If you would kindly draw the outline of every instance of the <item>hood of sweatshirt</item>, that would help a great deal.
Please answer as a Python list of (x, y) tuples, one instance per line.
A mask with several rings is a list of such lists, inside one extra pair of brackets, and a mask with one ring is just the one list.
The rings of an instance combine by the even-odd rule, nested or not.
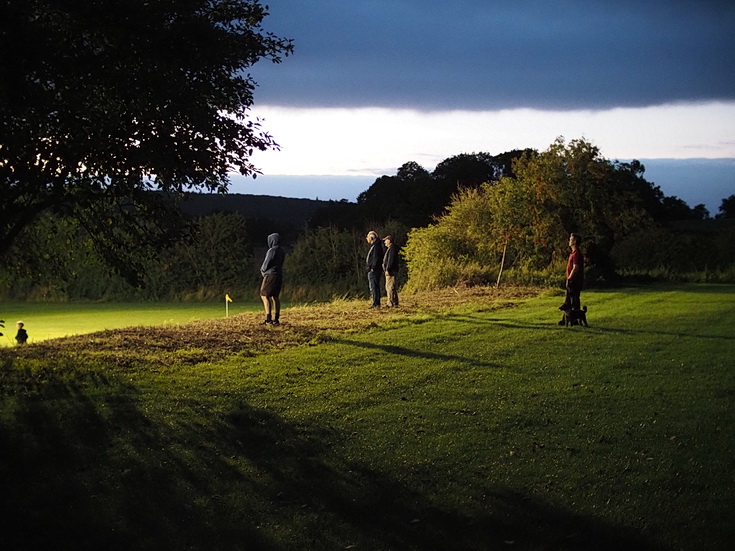
[(280, 235), (277, 233), (273, 233), (268, 236), (267, 241), (268, 247), (270, 248), (278, 246), (280, 243)]

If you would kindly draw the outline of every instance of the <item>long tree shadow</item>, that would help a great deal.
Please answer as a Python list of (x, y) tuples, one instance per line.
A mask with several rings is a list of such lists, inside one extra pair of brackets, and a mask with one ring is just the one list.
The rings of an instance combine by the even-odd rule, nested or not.
[[(298, 427), (267, 411), (244, 408), (227, 416), (220, 439), (234, 438), (251, 444), (242, 453), (273, 477), (274, 485), (270, 490), (296, 510), (313, 512), (327, 525), (340, 528), (333, 535), (325, 531), (316, 549), (359, 549), (474, 550), (507, 549), (511, 544), (516, 549), (574, 550), (580, 549), (652, 551), (662, 549), (647, 541), (634, 531), (564, 511), (540, 500), (488, 481), (478, 488), (467, 488), (468, 493), (485, 496), (484, 502), (451, 506), (429, 496), (413, 484), (372, 468), (368, 460), (346, 459), (334, 452), (334, 444), (346, 436), (322, 427)], [(430, 477), (423, 482), (424, 489), (433, 485)], [(443, 473), (435, 471), (431, 477), (441, 477)]]
[[(206, 482), (200, 478), (209, 474), (196, 472), (183, 465), (172, 444), (183, 439), (191, 442), (190, 448), (195, 452), (199, 435), (170, 432), (139, 409), (140, 394), (134, 387), (102, 374), (83, 375), (72, 381), (68, 375), (50, 373), (17, 375), (10, 365), (11, 377), (2, 376), (4, 387), (0, 393), (0, 406), (5, 420), (0, 426), (0, 513), (3, 523), (2, 548), (6, 550), (43, 550), (217, 549), (221, 537), (213, 528), (210, 516), (197, 510), (196, 503)], [(252, 526), (242, 525), (237, 536), (258, 548), (268, 548), (269, 544)]]
[[(467, 504), (445, 504), (431, 489), (446, 473), (436, 470), (421, 478), (400, 479), (377, 468), (370, 457), (345, 457), (339, 444), (352, 437), (328, 426), (293, 421), (234, 397), (230, 412), (155, 416), (141, 409), (141, 395), (137, 389), (113, 377), (97, 375), (79, 383), (48, 375), (44, 381), (29, 379), (25, 391), (3, 394), (3, 411), (14, 419), (11, 425), (0, 426), (2, 503), (4, 549), (209, 549), (284, 550), (288, 549), (471, 550), (515, 549), (660, 551), (637, 532), (564, 510), (528, 494), (481, 479), (468, 492)], [(430, 359), (458, 359), (438, 354)], [(397, 354), (414, 354), (399, 347)]]
[(444, 318), (467, 324), (491, 325), (514, 329), (557, 331), (566, 330), (576, 330), (594, 333), (604, 333), (638, 335), (650, 335), (681, 338), (685, 337), (702, 339), (731, 341), (735, 340), (735, 336), (727, 335), (712, 335), (687, 332), (665, 331), (653, 329), (633, 329), (621, 327), (599, 325), (598, 323), (590, 322), (590, 327), (560, 327), (555, 321), (539, 322), (531, 322), (499, 318), (469, 315), (449, 314)]
[(720, 341), (735, 341), (735, 336), (721, 335), (710, 335), (698, 333), (676, 332), (668, 331), (631, 329), (616, 327), (612, 327), (594, 326), (598, 332), (605, 333), (633, 335), (650, 335), (681, 338), (690, 338)]
[[(447, 314), (444, 319), (464, 324), (491, 327), (501, 327), (511, 329), (517, 329), (539, 331), (558, 331), (565, 328), (560, 327), (556, 322), (547, 321), (533, 322), (512, 319), (492, 317), (488, 317), (480, 315), (458, 314)], [(584, 328), (585, 331), (592, 328)]]
[[(480, 360), (467, 356), (462, 356), (421, 351), (399, 346), (388, 344), (379, 344), (371, 342), (352, 340), (341, 338), (330, 338), (328, 342), (379, 351), (382, 353), (413, 358), (419, 358), (432, 361), (449, 362), (456, 362), (477, 367), (492, 368), (497, 368), (501, 365), (490, 362)], [(457, 340), (462, 337), (456, 337)]]

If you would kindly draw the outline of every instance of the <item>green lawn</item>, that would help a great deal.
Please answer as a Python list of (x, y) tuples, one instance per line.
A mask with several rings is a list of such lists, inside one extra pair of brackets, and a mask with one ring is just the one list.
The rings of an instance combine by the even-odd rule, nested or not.
[(29, 343), (40, 342), (49, 339), (110, 329), (137, 326), (149, 326), (167, 324), (180, 324), (193, 321), (211, 319), (261, 309), (263, 305), (252, 302), (234, 302), (229, 304), (227, 312), (224, 301), (220, 303), (54, 303), (0, 302), (0, 319), (5, 319), (5, 329), (0, 329), (4, 336), (0, 338), (0, 346), (15, 346), (16, 322), (23, 321), (29, 334)]
[[(436, 312), (387, 317), (380, 312), (366, 329), (332, 330), (306, 344), (264, 354), (234, 355), (220, 362), (147, 366), (122, 362), (105, 364), (76, 353), (43, 360), (1, 356), (0, 473), (6, 549), (89, 549), (642, 550), (729, 550), (735, 534), (735, 432), (735, 286), (691, 286), (585, 292), (590, 328), (556, 326), (560, 297), (553, 293), (513, 303), (467, 303)], [(260, 331), (289, 331), (289, 325)]]

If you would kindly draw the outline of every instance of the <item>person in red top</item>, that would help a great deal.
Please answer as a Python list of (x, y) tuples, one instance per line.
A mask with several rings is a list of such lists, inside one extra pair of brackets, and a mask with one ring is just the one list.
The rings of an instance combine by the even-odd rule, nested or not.
[(579, 247), (581, 243), (581, 238), (578, 234), (572, 233), (569, 238), (569, 244), (571, 251), (568, 260), (566, 271), (566, 296), (564, 306), (570, 306), (572, 310), (581, 310), (580, 294), (584, 283), (584, 262), (582, 253)]

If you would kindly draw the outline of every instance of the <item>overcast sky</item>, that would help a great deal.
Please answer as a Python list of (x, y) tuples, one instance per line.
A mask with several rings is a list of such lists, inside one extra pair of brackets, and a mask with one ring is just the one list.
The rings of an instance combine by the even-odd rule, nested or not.
[[(259, 86), (254, 110), (283, 148), (255, 159), (267, 176), (326, 175), (376, 176), (393, 173), (402, 163), (415, 160), (431, 171), (439, 161), (459, 153), (483, 151), (495, 154), (522, 147), (546, 148), (558, 136), (587, 139), (600, 147), (605, 158), (735, 159), (735, 1), (625, 0), (507, 0), (269, 0), (271, 15), (265, 19), (264, 29), (294, 40), (295, 53), (280, 64), (259, 63), (251, 71)], [(730, 169), (730, 181), (735, 189), (735, 164), (717, 161)], [(273, 194), (294, 195), (287, 189), (273, 189)]]

